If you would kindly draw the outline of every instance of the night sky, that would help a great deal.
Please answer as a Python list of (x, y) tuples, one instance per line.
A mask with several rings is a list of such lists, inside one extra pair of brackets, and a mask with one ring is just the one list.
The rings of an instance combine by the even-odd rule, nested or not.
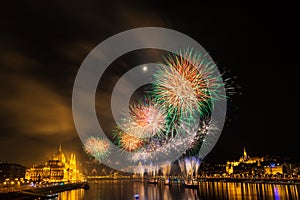
[[(299, 17), (295, 6), (290, 5), (246, 6), (208, 6), (186, 1), (179, 3), (173, 1), (162, 3), (158, 1), (111, 1), (107, 2), (95, 1), (74, 1), (70, 2), (52, 1), (31, 1), (31, 3), (20, 2), (1, 5), (0, 57), (0, 160), (30, 165), (34, 163), (43, 163), (61, 144), (67, 155), (75, 151), (81, 160), (88, 159), (82, 150), (82, 144), (76, 132), (72, 116), (72, 89), (76, 74), (83, 60), (94, 47), (112, 35), (132, 28), (152, 26), (170, 28), (190, 36), (202, 45), (209, 53), (225, 76), (235, 78), (236, 94), (228, 99), (227, 118), (221, 137), (215, 147), (207, 157), (207, 160), (223, 162), (228, 159), (232, 160), (240, 158), (244, 145), (250, 156), (279, 155), (300, 158), (297, 122), (298, 99), (296, 95), (299, 90), (296, 70), (299, 66), (299, 30)], [(112, 75), (121, 76), (120, 72), (113, 70)], [(122, 62), (124, 69), (131, 64)]]

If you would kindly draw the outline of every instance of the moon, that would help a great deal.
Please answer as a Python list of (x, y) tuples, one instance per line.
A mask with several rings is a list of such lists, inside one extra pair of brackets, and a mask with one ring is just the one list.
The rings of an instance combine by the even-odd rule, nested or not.
[(142, 70), (145, 72), (148, 70), (147, 66), (143, 66)]

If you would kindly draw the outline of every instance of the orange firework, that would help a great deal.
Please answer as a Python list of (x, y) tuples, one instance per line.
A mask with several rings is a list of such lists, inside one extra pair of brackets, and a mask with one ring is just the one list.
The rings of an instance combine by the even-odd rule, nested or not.
[(161, 106), (155, 103), (148, 98), (145, 98), (144, 101), (137, 104), (134, 104), (130, 106), (130, 118), (124, 121), (123, 127), (124, 129), (127, 133), (140, 138), (144, 138), (151, 137), (155, 135), (160, 135), (166, 127), (165, 128), (166, 122), (166, 113), (165, 109)]
[(131, 152), (136, 150), (143, 146), (143, 140), (137, 137), (135, 137), (126, 133), (123, 133), (120, 137), (120, 144), (124, 150), (129, 151)]

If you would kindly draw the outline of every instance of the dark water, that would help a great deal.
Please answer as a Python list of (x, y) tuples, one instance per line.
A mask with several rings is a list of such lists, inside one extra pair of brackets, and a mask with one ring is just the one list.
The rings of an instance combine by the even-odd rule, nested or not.
[(85, 191), (84, 189), (64, 192), (59, 195), (58, 200), (90, 200), (94, 199), (113, 200), (123, 199), (128, 200), (135, 200), (134, 195), (139, 193), (139, 200), (156, 200), (163, 199), (178, 200), (182, 199), (186, 200), (193, 199), (228, 199), (232, 200), (247, 199), (259, 200), (270, 199), (277, 200), (288, 199), (295, 200), (299, 198), (300, 185), (280, 185), (272, 184), (250, 183), (217, 182), (201, 182), (198, 190), (185, 188), (178, 185), (166, 186), (162, 184), (154, 185), (141, 182), (135, 182), (128, 180), (101, 180), (96, 182), (92, 181), (90, 183), (90, 189)]

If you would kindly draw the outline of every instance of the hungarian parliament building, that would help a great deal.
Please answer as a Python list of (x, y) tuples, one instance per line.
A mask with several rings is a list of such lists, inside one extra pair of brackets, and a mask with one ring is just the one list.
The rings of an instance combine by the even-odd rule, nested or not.
[(49, 160), (43, 165), (35, 165), (30, 168), (27, 169), (25, 173), (25, 179), (34, 181), (43, 182), (73, 182), (84, 179), (82, 175), (77, 167), (76, 156), (72, 153), (70, 158), (68, 161), (62, 151), (61, 145), (60, 144), (58, 152)]

